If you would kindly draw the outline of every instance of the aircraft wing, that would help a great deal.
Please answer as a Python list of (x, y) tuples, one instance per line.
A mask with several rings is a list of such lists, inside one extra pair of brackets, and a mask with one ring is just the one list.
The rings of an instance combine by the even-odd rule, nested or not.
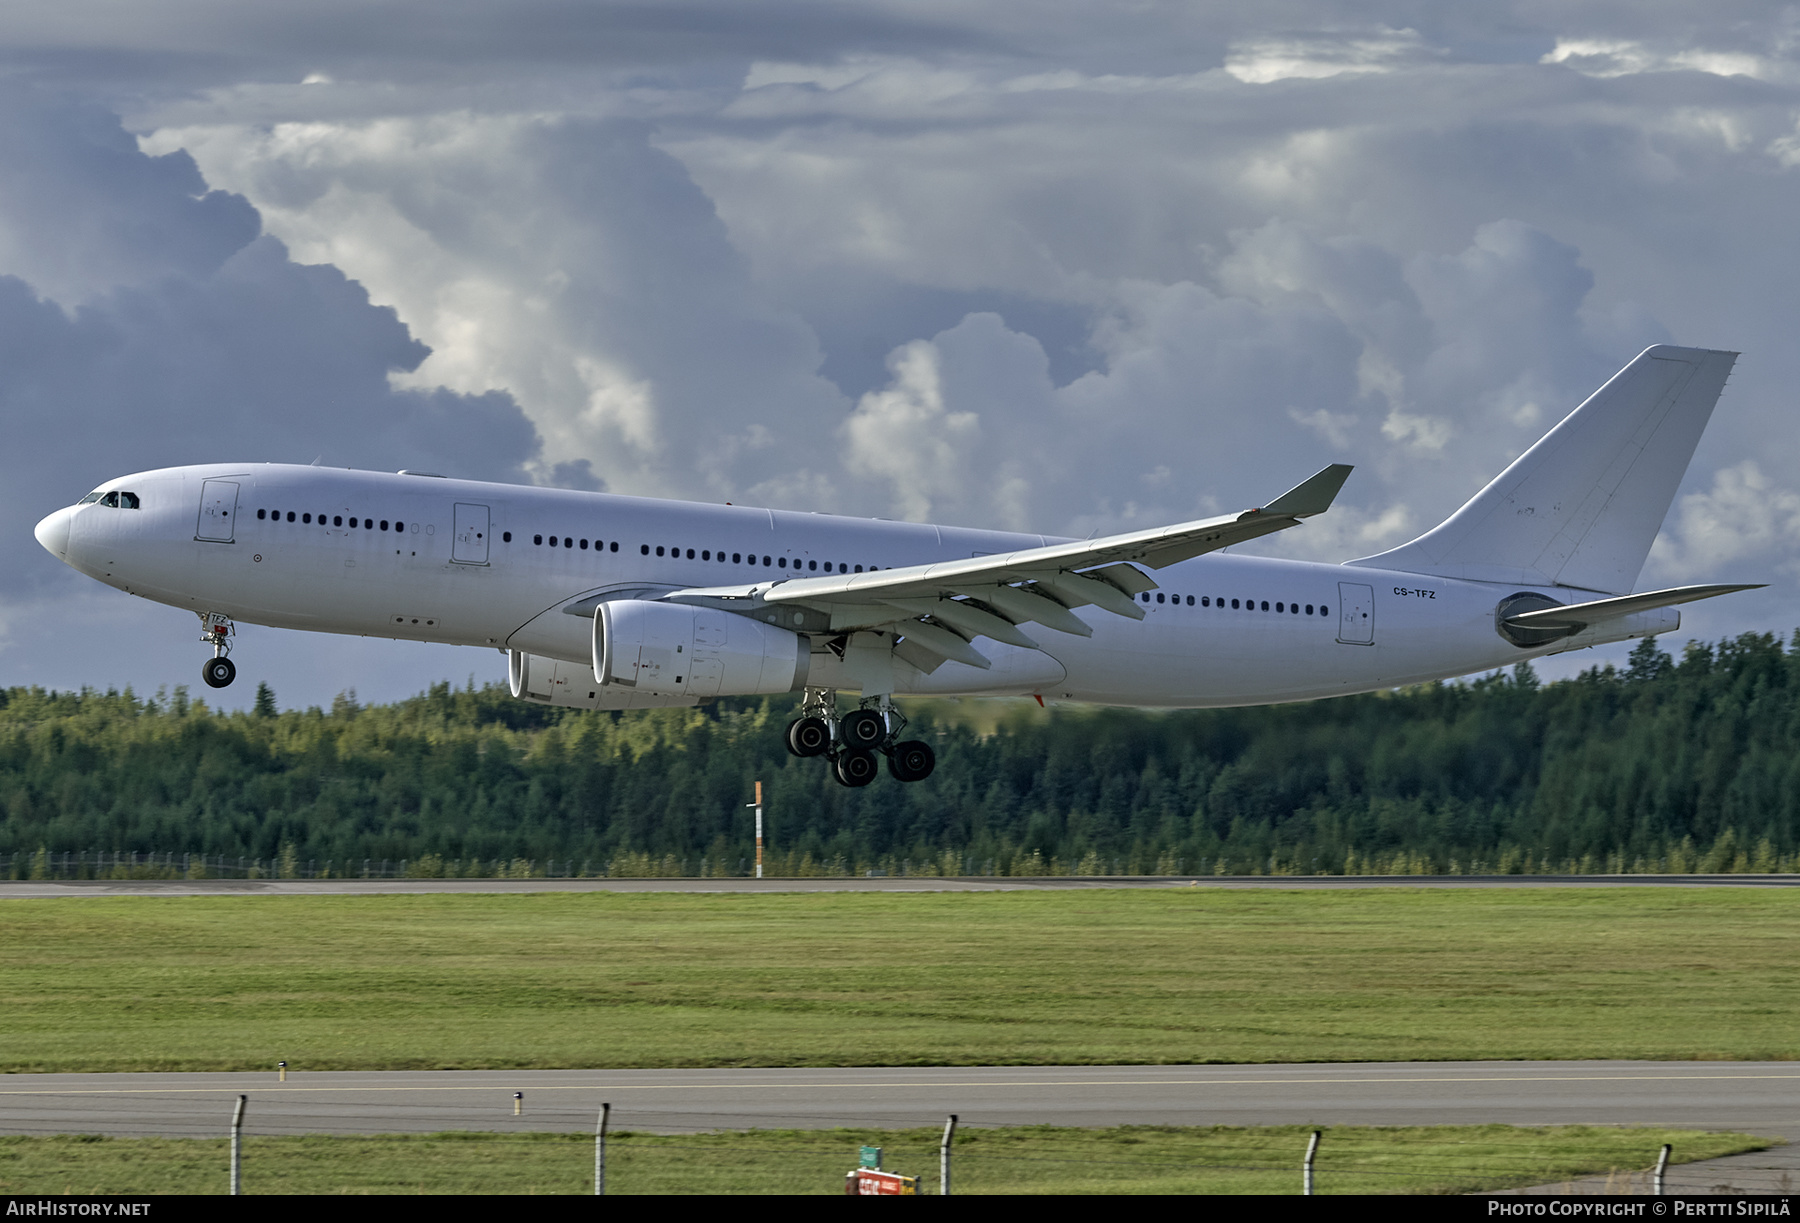
[(860, 573), (790, 579), (744, 587), (685, 590), (665, 596), (669, 601), (709, 603), (754, 615), (762, 608), (784, 608), (780, 622), (810, 633), (871, 629), (890, 632), (901, 638), (897, 653), (927, 672), (949, 658), (986, 669), (991, 663), (969, 643), (979, 635), (1034, 650), (1039, 644), (1016, 626), (1031, 622), (1051, 630), (1090, 636), (1093, 630), (1071, 610), (1090, 605), (1137, 620), (1145, 617), (1135, 597), (1158, 586), (1137, 565), (1156, 569), (1294, 526), (1328, 508), (1353, 468), (1333, 464), (1264, 506), (1238, 513), (1166, 527), (991, 555)]

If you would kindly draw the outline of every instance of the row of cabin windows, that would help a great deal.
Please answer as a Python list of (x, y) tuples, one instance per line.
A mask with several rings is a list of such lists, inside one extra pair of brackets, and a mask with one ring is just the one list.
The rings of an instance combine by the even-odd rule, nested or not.
[(139, 496), (133, 492), (123, 491), (100, 492), (96, 490), (83, 498), (78, 504), (98, 504), (111, 508), (139, 509), (141, 506)]
[[(370, 530), (376, 529), (378, 523), (374, 519), (352, 516), (347, 519), (348, 527)], [(285, 511), (285, 521), (291, 523), (298, 521), (311, 525), (316, 517), (311, 513)], [(256, 516), (260, 520), (282, 521), (284, 511), (259, 509)], [(344, 527), (347, 522), (343, 515), (332, 516), (329, 525)], [(393, 521), (391, 527), (396, 532), (404, 532), (406, 524), (400, 521)], [(318, 525), (327, 525), (327, 515), (321, 513), (316, 516)], [(379, 520), (379, 530), (386, 531), (390, 529), (389, 520)]]
[[(726, 563), (727, 555), (722, 550), (715, 555), (710, 549), (697, 550), (689, 548), (654, 546), (654, 556), (661, 557), (695, 559), (711, 562)], [(590, 541), (586, 539), (577, 540), (570, 537), (544, 536), (540, 534), (533, 537), (534, 545), (586, 549), (590, 548)], [(786, 569), (791, 566), (789, 558), (764, 555), (760, 557), (760, 565)], [(759, 561), (757, 554), (731, 553), (729, 559), (731, 563), (757, 565)], [(823, 572), (852, 572), (852, 566), (844, 563), (823, 562)], [(820, 571), (821, 562), (814, 560), (805, 563), (805, 568), (811, 571)], [(644, 544), (640, 546), (640, 555), (648, 556), (652, 555), (652, 545)], [(591, 547), (596, 551), (602, 550), (603, 541), (594, 539)], [(800, 570), (803, 564), (798, 558), (791, 561), (792, 568)], [(609, 550), (616, 553), (619, 549), (618, 541), (609, 544)], [(864, 572), (864, 565), (854, 565), (854, 572)], [(511, 542), (511, 532), (506, 532), (503, 537), (506, 542)], [(877, 567), (872, 565), (867, 568), (873, 572)]]
[[(548, 546), (555, 547), (559, 546), (587, 550), (590, 546), (590, 541), (586, 539), (577, 540), (567, 537), (548, 536), (534, 535), (534, 544), (542, 546), (547, 542)], [(597, 552), (605, 550), (607, 546), (604, 541), (596, 539), (591, 542), (592, 549)], [(619, 542), (613, 541), (610, 545), (610, 552), (619, 552)], [(512, 542), (512, 532), (504, 532), (503, 542)]]
[[(1302, 604), (1278, 601), (1272, 606), (1276, 613), (1301, 614)], [(1241, 609), (1271, 611), (1271, 603), (1266, 600), (1245, 599), (1241, 601)], [(1228, 601), (1223, 597), (1200, 596), (1198, 600), (1199, 606), (1225, 608)], [(1304, 614), (1309, 615), (1329, 616), (1329, 606), (1321, 604), (1316, 607), (1312, 604), (1304, 604)], [(1168, 602), (1178, 605), (1182, 604), (1184, 596), (1176, 594), (1166, 595)], [(1159, 605), (1165, 603), (1165, 593), (1157, 592), (1153, 601)], [(1196, 597), (1188, 594), (1185, 598), (1185, 605), (1191, 607), (1196, 605)], [(1240, 599), (1229, 599), (1229, 608), (1240, 609)], [(1146, 591), (1140, 597), (1144, 603), (1150, 603), (1153, 597)]]

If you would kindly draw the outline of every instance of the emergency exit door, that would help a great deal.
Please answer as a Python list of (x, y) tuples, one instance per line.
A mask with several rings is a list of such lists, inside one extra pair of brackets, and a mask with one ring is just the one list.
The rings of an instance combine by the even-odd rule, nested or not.
[(455, 503), (454, 509), (452, 561), (465, 564), (484, 565), (489, 564), (489, 507), (485, 505), (462, 503)]

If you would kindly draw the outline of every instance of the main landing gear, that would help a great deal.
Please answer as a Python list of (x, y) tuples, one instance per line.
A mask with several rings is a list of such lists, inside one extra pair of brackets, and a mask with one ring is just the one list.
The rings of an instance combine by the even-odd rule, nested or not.
[(800, 717), (789, 723), (786, 743), (791, 754), (801, 757), (827, 756), (837, 782), (848, 787), (862, 787), (873, 781), (878, 773), (877, 753), (886, 755), (888, 773), (901, 782), (917, 782), (929, 776), (935, 765), (935, 753), (927, 743), (917, 740), (897, 742), (907, 721), (887, 696), (864, 699), (859, 708), (838, 717), (835, 690), (807, 688)]
[(217, 689), (229, 686), (235, 678), (236, 668), (229, 657), (231, 647), (229, 638), (235, 633), (235, 627), (229, 617), (216, 613), (202, 613), (203, 629), (202, 642), (214, 647), (215, 656), (203, 665), (202, 673), (204, 682), (210, 687)]

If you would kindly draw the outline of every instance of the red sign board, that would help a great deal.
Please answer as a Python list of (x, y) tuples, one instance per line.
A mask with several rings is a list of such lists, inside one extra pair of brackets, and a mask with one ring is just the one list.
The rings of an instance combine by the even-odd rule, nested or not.
[(846, 1195), (917, 1195), (917, 1178), (873, 1169), (859, 1168), (846, 1175)]

